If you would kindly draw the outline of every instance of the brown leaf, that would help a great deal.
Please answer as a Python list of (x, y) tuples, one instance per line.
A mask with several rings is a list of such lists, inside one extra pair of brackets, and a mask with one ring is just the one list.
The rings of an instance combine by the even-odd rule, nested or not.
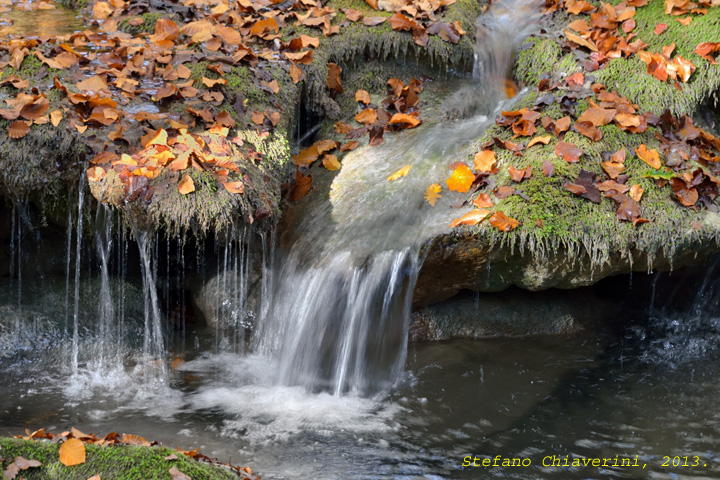
[(501, 211), (497, 211), (490, 217), (489, 221), (490, 225), (496, 228), (501, 231), (506, 232), (512, 231), (514, 229), (519, 225), (519, 221), (510, 217), (506, 215)]
[(304, 77), (304, 73), (302, 69), (296, 65), (292, 64), (289, 71), (292, 80), (294, 84), (296, 84), (301, 81)]
[(551, 161), (546, 159), (543, 164), (542, 171), (545, 177), (552, 177), (554, 174), (554, 166)]
[(26, 470), (29, 468), (36, 468), (42, 466), (41, 462), (37, 460), (28, 460), (20, 456), (15, 458), (14, 462), (18, 467), (22, 471)]
[(413, 28), (418, 26), (417, 22), (405, 16), (400, 13), (395, 13), (390, 19), (390, 25), (393, 30), (406, 31), (412, 30)]
[(520, 182), (525, 179), (530, 177), (532, 173), (532, 168), (528, 167), (522, 170), (517, 170), (512, 165), (508, 167), (508, 171), (512, 180), (516, 182)]
[(328, 72), (326, 83), (326, 85), (329, 89), (342, 93), (344, 92), (342, 86), (340, 77), (342, 72), (342, 68), (336, 64), (331, 62), (327, 64)]
[(568, 30), (565, 30), (565, 36), (572, 42), (578, 45), (583, 46), (596, 53), (598, 50), (597, 46), (590, 39), (586, 39), (576, 34), (575, 34)]
[(169, 470), (172, 480), (193, 480), (188, 476), (178, 470), (177, 467), (173, 467), (169, 469)]
[(85, 446), (83, 442), (76, 438), (71, 438), (66, 441), (60, 446), (59, 455), (60, 462), (67, 466), (72, 466), (85, 463), (86, 457)]
[(609, 124), (613, 119), (617, 113), (617, 109), (608, 109), (600, 107), (591, 107), (586, 110), (583, 113), (577, 120), (577, 122), (588, 122), (595, 126), (601, 126)]
[(575, 130), (586, 137), (595, 142), (602, 140), (602, 132), (589, 121), (577, 121), (574, 126)]
[(312, 49), (307, 51), (301, 52), (292, 53), (294, 52), (283, 52), (283, 55), (287, 58), (292, 62), (301, 64), (308, 65), (312, 63), (314, 56)]
[(387, 17), (364, 17), (362, 21), (362, 23), (366, 26), (375, 26), (383, 23), (387, 21)]
[(11, 138), (16, 139), (22, 138), (28, 133), (30, 129), (28, 123), (24, 121), (18, 120), (11, 123), (8, 129), (8, 134)]
[(699, 55), (713, 65), (717, 64), (713, 54), (720, 52), (720, 42), (704, 42), (699, 44), (693, 52)]
[(563, 141), (559, 141), (555, 148), (555, 153), (569, 163), (574, 163), (578, 162), (580, 157), (583, 153), (581, 149), (574, 145)]
[(344, 11), (343, 12), (348, 19), (349, 20), (353, 22), (356, 22), (362, 18), (364, 12), (350, 8), (346, 8), (342, 10)]
[(567, 182), (564, 186), (565, 189), (576, 195), (581, 195), (585, 194), (587, 190), (584, 186), (572, 183), (571, 182)]
[(243, 182), (241, 181), (236, 181), (232, 182), (227, 182), (223, 183), (224, 186), (228, 192), (235, 194), (243, 194), (245, 186)]
[(655, 35), (659, 35), (663, 33), (668, 27), (668, 25), (663, 23), (658, 23), (660, 24), (657, 24), (654, 30)]
[(689, 207), (693, 206), (697, 203), (699, 196), (696, 188), (688, 186), (685, 181), (679, 178), (671, 178), (669, 181), (673, 192), (680, 203), (684, 206)]
[(108, 85), (103, 77), (99, 75), (95, 75), (75, 84), (76, 88), (81, 91), (96, 91), (108, 89)]
[(643, 194), (643, 190), (641, 186), (637, 184), (635, 184), (630, 187), (629, 194), (629, 196), (634, 200), (639, 203), (641, 200)]
[(293, 188), (290, 194), (290, 201), (296, 201), (304, 197), (309, 191), (311, 187), (312, 181), (312, 177), (301, 174), (299, 170), (296, 171), (296, 176)]
[(167, 41), (174, 42), (179, 36), (180, 31), (176, 23), (169, 19), (163, 18), (159, 18), (156, 23), (154, 31), (155, 37), (155, 41)]
[(572, 121), (568, 115), (557, 120), (554, 125), (553, 131), (556, 136), (558, 136), (569, 129)]

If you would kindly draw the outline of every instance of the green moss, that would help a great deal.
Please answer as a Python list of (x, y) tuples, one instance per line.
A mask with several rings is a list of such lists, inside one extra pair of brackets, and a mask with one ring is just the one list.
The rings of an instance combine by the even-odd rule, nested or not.
[[(636, 23), (635, 34), (648, 44), (647, 50), (651, 52), (662, 52), (662, 47), (674, 43), (676, 47), (673, 56), (680, 55), (692, 62), (698, 68), (687, 83), (681, 83), (682, 92), (677, 90), (672, 81), (662, 82), (647, 74), (647, 65), (636, 56), (626, 59), (616, 59), (609, 62), (606, 68), (596, 72), (597, 81), (605, 84), (609, 89), (617, 91), (639, 105), (642, 111), (648, 110), (659, 113), (669, 108), (675, 114), (692, 113), (716, 91), (720, 88), (720, 65), (712, 65), (693, 52), (700, 42), (720, 42), (720, 8), (709, 8), (707, 15), (692, 15), (693, 21), (686, 27), (677, 22), (677, 17), (664, 14), (664, 2), (650, 1), (647, 6), (638, 8), (635, 17)], [(660, 35), (656, 35), (653, 31), (660, 22), (668, 25), (668, 29)]]
[[(98, 474), (103, 480), (169, 480), (171, 477), (168, 471), (174, 467), (191, 478), (222, 479), (238, 479), (237, 475), (223, 467), (200, 462), (168, 448), (131, 446), (108, 446), (86, 445), (86, 462), (80, 465), (68, 467), (59, 462), (59, 445), (46, 441), (31, 441), (16, 439), (0, 438), (0, 454), (4, 460), (3, 470), (18, 456), (31, 460), (37, 460), (42, 463), (42, 467), (30, 468), (21, 472), (20, 476), (29, 480), (55, 479), (60, 480), (84, 480)], [(179, 458), (175, 460), (163, 460), (173, 453)]]
[(134, 25), (130, 24), (130, 20), (136, 17), (125, 18), (118, 23), (118, 29), (129, 34), (136, 35), (142, 32), (148, 32), (153, 33), (155, 30), (155, 26), (158, 20), (162, 18), (167, 18), (172, 20), (182, 26), (182, 19), (175, 15), (170, 15), (164, 12), (149, 12), (141, 15), (142, 23), (138, 25)]
[(553, 39), (539, 36), (527, 39), (517, 56), (514, 70), (514, 74), (516, 78), (526, 84), (537, 85), (541, 77), (562, 74), (569, 75), (580, 70), (571, 54), (564, 54), (559, 44)]

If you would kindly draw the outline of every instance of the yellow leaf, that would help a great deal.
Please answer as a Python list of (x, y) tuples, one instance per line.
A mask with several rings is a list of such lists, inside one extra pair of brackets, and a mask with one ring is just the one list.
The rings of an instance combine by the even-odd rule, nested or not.
[(355, 100), (359, 102), (361, 102), (367, 105), (371, 102), (370, 94), (366, 91), (361, 89), (362, 90), (357, 90), (355, 94)]
[(496, 155), (494, 151), (490, 150), (483, 150), (475, 154), (474, 161), (474, 169), (479, 173), (490, 173), (492, 170), (496, 162)]
[(438, 199), (442, 197), (441, 196), (442, 187), (436, 183), (429, 186), (425, 193), (424, 198), (431, 206), (435, 206)]
[(446, 182), (449, 189), (455, 191), (462, 193), (468, 192), (472, 184), (475, 180), (475, 175), (467, 165), (461, 164), (453, 170), (451, 175)]
[(491, 210), (485, 209), (476, 209), (469, 212), (461, 217), (454, 220), (450, 224), (451, 228), (461, 225), (475, 225), (484, 220), (489, 214)]
[(60, 446), (59, 453), (60, 462), (67, 466), (72, 466), (85, 463), (86, 458), (85, 445), (80, 439), (72, 438), (66, 441)]
[(180, 181), (178, 185), (178, 189), (181, 194), (185, 195), (194, 191), (195, 191), (194, 181), (192, 179), (188, 174), (184, 174)]
[(327, 170), (334, 171), (338, 170), (342, 167), (340, 163), (335, 155), (325, 154), (323, 160), (323, 165)]
[(390, 181), (394, 181), (408, 174), (411, 168), (411, 166), (410, 165), (406, 165), (388, 177), (389, 182)]

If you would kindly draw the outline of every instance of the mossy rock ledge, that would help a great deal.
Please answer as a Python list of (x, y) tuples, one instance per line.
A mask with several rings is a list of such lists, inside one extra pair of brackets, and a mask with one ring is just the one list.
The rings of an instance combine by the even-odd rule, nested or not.
[[(96, 475), (103, 480), (170, 480), (174, 477), (168, 472), (173, 467), (193, 479), (234, 480), (241, 478), (256, 478), (248, 475), (241, 476), (228, 468), (196, 460), (174, 450), (162, 447), (128, 446), (103, 446), (86, 444), (86, 461), (81, 464), (67, 467), (59, 461), (59, 443), (42, 440), (28, 440), (0, 437), (0, 459), (3, 471), (19, 456), (29, 460), (37, 460), (43, 464), (39, 467), (32, 467), (18, 473), (17, 478), (24, 478), (28, 480), (86, 480)], [(177, 459), (166, 460), (170, 456)]]
[[(509, 233), (501, 232), (484, 222), (475, 226), (460, 226), (435, 235), (423, 244), (425, 259), (415, 292), (415, 306), (424, 306), (446, 299), (463, 290), (496, 292), (513, 285), (532, 291), (554, 288), (569, 289), (593, 284), (604, 278), (636, 271), (644, 272), (672, 270), (690, 264), (700, 265), (708, 256), (719, 251), (720, 225), (717, 197), (709, 204), (687, 208), (680, 204), (668, 185), (660, 186), (648, 175), (652, 169), (634, 154), (640, 143), (661, 151), (660, 128), (650, 128), (642, 134), (630, 134), (611, 124), (599, 127), (603, 138), (595, 143), (571, 129), (564, 139), (584, 150), (579, 163), (567, 163), (554, 153), (554, 141), (524, 150), (522, 156), (513, 156), (510, 151), (497, 149), (498, 172), (492, 186), (480, 191), (490, 193), (497, 209), (520, 221), (519, 227)], [(687, 115), (700, 127), (717, 136), (718, 114), (717, 94), (720, 87), (720, 65), (713, 65), (693, 52), (698, 43), (719, 41), (720, 9), (711, 7), (706, 15), (693, 16), (692, 27), (685, 27), (664, 12), (664, 1), (650, 1), (648, 5), (637, 9), (635, 33), (648, 44), (647, 51), (657, 52), (674, 42), (678, 53), (698, 67), (687, 83), (660, 82), (648, 73), (646, 65), (635, 56), (610, 60), (604, 68), (589, 73), (583, 69), (589, 50), (571, 50), (563, 33), (566, 23), (580, 18), (559, 13), (546, 24), (546, 32), (529, 37), (518, 54), (514, 69), (515, 77), (529, 87), (529, 93), (516, 107), (533, 107), (542, 94), (537, 87), (542, 78), (559, 81), (576, 72), (584, 72), (587, 86), (594, 82), (601, 83), (637, 105), (637, 111), (662, 115), (667, 109), (677, 118)], [(641, 215), (650, 222), (636, 225), (616, 218), (616, 202), (606, 198), (595, 204), (567, 191), (563, 185), (576, 179), (581, 168), (606, 179), (601, 166), (603, 152), (615, 152), (624, 147), (628, 154), (626, 163), (627, 185), (638, 184), (644, 192), (640, 203)], [(475, 144), (475, 152), (495, 137), (510, 141), (512, 132), (494, 125)], [(509, 178), (508, 169), (512, 164), (517, 170), (532, 166), (533, 176), (517, 184)], [(491, 190), (501, 185), (514, 186), (519, 193), (501, 200), (493, 197)], [(556, 103), (541, 108), (541, 113), (555, 119), (566, 115)], [(547, 159), (555, 166), (554, 176), (548, 178), (539, 172)], [(590, 105), (581, 98), (575, 106), (574, 119)], [(665, 22), (669, 27), (662, 36), (652, 31), (659, 22)], [(466, 213), (467, 209), (453, 212), (447, 222)], [(539, 126), (536, 135), (550, 135)], [(472, 157), (460, 158), (472, 166)]]

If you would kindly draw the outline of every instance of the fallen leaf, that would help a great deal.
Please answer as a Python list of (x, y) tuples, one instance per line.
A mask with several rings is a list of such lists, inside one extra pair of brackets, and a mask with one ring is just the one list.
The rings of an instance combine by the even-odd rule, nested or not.
[(644, 161), (654, 169), (660, 169), (662, 165), (660, 160), (658, 151), (654, 149), (648, 149), (645, 144), (641, 144), (635, 151), (639, 158), (640, 158)]
[(331, 62), (327, 64), (328, 72), (326, 83), (326, 85), (329, 89), (342, 93), (344, 92), (341, 82), (341, 78), (342, 68), (336, 64)]
[(331, 154), (325, 154), (323, 158), (323, 165), (327, 170), (331, 171), (335, 171), (341, 169), (341, 165), (336, 156)]
[(486, 209), (475, 209), (452, 221), (449, 226), (452, 228), (461, 225), (476, 225), (482, 221), (490, 214), (490, 210)]
[(467, 193), (475, 180), (475, 175), (470, 167), (463, 163), (457, 166), (453, 171), (451, 175), (446, 182), (449, 190), (463, 193)]
[(243, 194), (245, 185), (242, 181), (236, 181), (234, 182), (227, 182), (223, 183), (224, 186), (228, 192), (235, 194)]
[[(192, 192), (195, 191), (195, 187), (193, 179), (191, 178), (189, 174), (184, 174), (181, 179), (178, 185), (178, 190), (182, 196)], [(122, 437), (125, 438), (125, 435)]]
[(489, 221), (490, 225), (501, 231), (506, 232), (512, 231), (514, 229), (519, 225), (519, 221), (506, 215), (501, 211), (497, 211), (490, 217)]
[(487, 193), (483, 193), (477, 196), (477, 198), (472, 201), (473, 205), (478, 208), (485, 208), (490, 207), (494, 205), (490, 197)]
[(496, 163), (496, 153), (492, 150), (483, 150), (475, 154), (474, 159), (474, 169), (479, 173), (491, 173)]
[(574, 163), (578, 162), (580, 157), (583, 153), (581, 149), (574, 145), (563, 141), (559, 141), (555, 148), (555, 153), (569, 163)]
[(304, 197), (309, 191), (311, 187), (312, 183), (312, 177), (303, 175), (298, 169), (296, 172), (296, 176), (293, 188), (290, 194), (290, 201), (296, 201)]
[(28, 133), (30, 129), (28, 123), (20, 120), (15, 120), (8, 128), (8, 134), (11, 138), (16, 139), (22, 138)]
[(75, 84), (76, 88), (81, 91), (96, 91), (108, 89), (108, 85), (102, 76), (98, 75), (94, 75), (86, 79)]
[(371, 108), (366, 108), (359, 113), (354, 116), (355, 120), (359, 123), (367, 125), (374, 124), (377, 120), (377, 113), (375, 109)]
[(392, 174), (388, 178), (389, 181), (394, 181), (408, 174), (411, 168), (411, 165), (406, 165)]
[(106, 171), (101, 167), (98, 166), (94, 167), (90, 167), (86, 172), (88, 180), (92, 182), (96, 182), (100, 180), (105, 177)]
[(424, 197), (427, 202), (432, 206), (435, 206), (438, 199), (442, 197), (441, 196), (442, 187), (436, 183), (429, 186), (426, 191)]
[(522, 170), (517, 170), (512, 165), (508, 167), (508, 171), (512, 180), (516, 182), (520, 182), (526, 178), (530, 178), (532, 171), (532, 167), (528, 167)]
[(193, 480), (188, 476), (178, 470), (177, 467), (173, 467), (169, 469), (169, 472), (172, 478), (172, 480)]
[(401, 128), (413, 128), (420, 124), (421, 120), (415, 116), (403, 113), (395, 113), (388, 122), (388, 124), (399, 125), (404, 126)]
[(50, 120), (53, 126), (57, 127), (61, 121), (63, 117), (62, 111), (58, 110), (56, 110), (50, 113)]
[(657, 24), (654, 30), (655, 35), (659, 35), (663, 33), (668, 27), (668, 25), (663, 23), (658, 23), (660, 24)]
[(361, 89), (356, 91), (355, 96), (355, 100), (359, 102), (361, 102), (367, 105), (371, 102), (370, 94), (366, 91)]
[(547, 145), (552, 138), (552, 136), (548, 135), (546, 136), (538, 136), (531, 139), (527, 146), (527, 148), (528, 148), (534, 145), (539, 144)]
[(72, 466), (85, 463), (86, 457), (85, 446), (83, 442), (76, 438), (71, 438), (66, 441), (60, 446), (59, 455), (60, 462), (67, 466)]
[(639, 203), (641, 199), (643, 194), (643, 190), (641, 186), (637, 184), (635, 184), (630, 187), (629, 194), (629, 196), (634, 200)]

